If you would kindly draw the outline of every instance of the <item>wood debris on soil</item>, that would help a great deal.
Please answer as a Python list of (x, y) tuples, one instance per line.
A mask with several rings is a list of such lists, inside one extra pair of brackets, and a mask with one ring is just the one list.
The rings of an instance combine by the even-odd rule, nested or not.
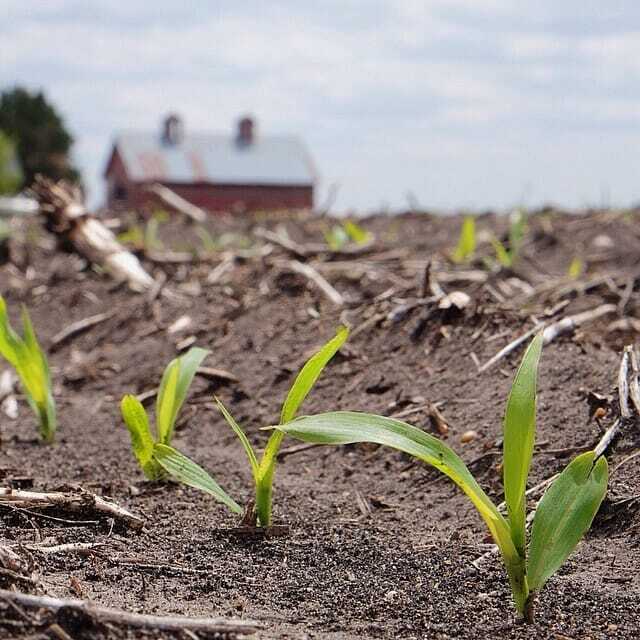
[[(152, 398), (165, 365), (193, 342), (212, 351), (186, 403), (174, 444), (204, 467), (242, 503), (251, 495), (243, 450), (221, 417), (209, 408), (213, 386), (258, 449), (264, 445), (263, 425), (274, 424), (298, 364), (341, 323), (352, 327), (350, 339), (304, 402), (304, 413), (348, 408), (396, 416), (438, 436), (458, 451), (496, 504), (502, 501), (500, 455), (504, 404), (521, 351), (536, 332), (544, 331), (546, 345), (541, 360), (537, 447), (528, 492), (531, 507), (573, 455), (596, 445), (611, 461), (609, 512), (598, 516), (588, 537), (560, 575), (547, 585), (531, 640), (549, 637), (636, 638), (640, 559), (636, 543), (640, 522), (638, 468), (640, 387), (636, 351), (640, 326), (640, 278), (636, 263), (640, 242), (636, 213), (592, 212), (580, 217), (550, 211), (531, 216), (526, 244), (512, 269), (496, 267), (490, 242), (480, 239), (476, 256), (463, 265), (448, 261), (462, 218), (410, 213), (391, 218), (376, 215), (360, 223), (376, 237), (371, 243), (331, 250), (322, 239), (331, 218), (222, 215), (195, 225), (182, 214), (158, 226), (164, 251), (139, 251), (145, 295), (138, 296), (54, 247), (49, 237), (17, 233), (10, 243), (9, 262), (0, 266), (0, 288), (11, 309), (27, 304), (44, 345), (52, 345), (50, 360), (60, 415), (59, 439), (51, 448), (38, 445), (19, 384), (6, 385), (17, 420), (0, 411), (0, 522), (0, 582), (14, 594), (56, 601), (0, 601), (0, 635), (24, 628), (33, 634), (79, 637), (61, 614), (69, 596), (82, 594), (77, 606), (111, 610), (213, 616), (213, 624), (231, 625), (227, 616), (258, 620), (247, 632), (273, 637), (332, 634), (350, 640), (366, 637), (519, 637), (522, 630), (513, 620), (505, 575), (488, 546), (483, 524), (454, 486), (433, 470), (379, 446), (355, 445), (337, 448), (286, 442), (280, 452), (275, 484), (275, 535), (238, 522), (212, 499), (180, 484), (145, 482), (133, 458), (117, 404), (125, 392)], [(56, 207), (86, 214), (52, 188), (48, 214), (53, 225)], [(507, 228), (502, 217), (490, 215), (477, 219), (484, 231), (499, 235)], [(103, 267), (106, 259), (79, 242), (69, 248)], [(203, 224), (220, 249), (203, 251), (196, 228)], [(576, 254), (584, 260), (583, 274), (569, 278), (568, 265)], [(57, 235), (63, 241), (73, 238), (73, 215)], [(60, 376), (80, 361), (91, 375)], [(119, 626), (120, 621), (91, 613), (91, 621)], [(169, 335), (166, 330), (184, 316), (190, 320)], [(30, 491), (27, 482), (60, 491)], [(43, 499), (14, 501), (31, 493)], [(65, 496), (54, 507), (48, 495)], [(66, 490), (80, 484), (87, 492)]]

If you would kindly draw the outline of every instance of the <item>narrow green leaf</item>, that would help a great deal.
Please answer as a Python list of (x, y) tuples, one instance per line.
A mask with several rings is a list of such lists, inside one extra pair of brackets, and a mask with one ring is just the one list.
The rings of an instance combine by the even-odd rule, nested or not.
[(349, 331), (346, 327), (341, 327), (338, 331), (335, 337), (328, 342), (313, 356), (308, 360), (299, 373), (287, 396), (282, 408), (280, 423), (284, 423), (288, 422), (294, 418), (300, 406), (317, 380), (323, 369), (347, 339)]
[(476, 242), (475, 219), (473, 216), (467, 216), (464, 220), (461, 229), (457, 247), (452, 255), (452, 260), (457, 263), (464, 262), (473, 256), (476, 248)]
[(372, 234), (356, 223), (347, 219), (343, 224), (344, 229), (352, 241), (359, 245), (366, 244), (372, 240)]
[(265, 527), (271, 525), (273, 484), (273, 479), (277, 462), (277, 455), (284, 437), (284, 433), (280, 431), (274, 431), (269, 438), (261, 459), (258, 474), (256, 481), (256, 510), (260, 524)]
[(169, 444), (173, 436), (174, 427), (180, 410), (185, 400), (190, 386), (197, 370), (204, 359), (210, 352), (204, 349), (193, 347), (186, 354), (171, 361), (165, 370), (159, 389), (157, 401), (157, 411), (158, 441), (164, 444)]
[(524, 210), (515, 210), (510, 217), (509, 240), (510, 257), (512, 265), (518, 255), (526, 233), (527, 225), (527, 216)]
[(608, 478), (608, 466), (605, 458), (601, 457), (594, 463), (595, 452), (591, 451), (576, 457), (562, 472), (545, 493), (538, 507), (533, 521), (529, 553), (528, 576), (529, 587), (533, 591), (539, 591), (550, 577), (555, 573), (570, 555), (591, 525), (606, 493)]
[(241, 515), (243, 508), (231, 498), (204, 469), (174, 448), (163, 444), (156, 444), (153, 453), (154, 459), (175, 479), (185, 484), (206, 492), (225, 505), (232, 511)]
[(237, 435), (242, 444), (250, 463), (254, 480), (257, 481), (259, 473), (259, 465), (252, 447), (246, 435), (242, 429), (237, 423), (220, 400), (216, 397), (214, 397), (217, 406), (229, 425)]
[(41, 434), (45, 441), (50, 442), (53, 440), (57, 427), (56, 407), (54, 399), (50, 389), (49, 388), (45, 401), (45, 408), (40, 418), (41, 430)]
[(518, 559), (518, 555), (512, 543), (507, 522), (473, 477), (462, 460), (445, 444), (436, 438), (409, 424), (390, 418), (364, 413), (339, 411), (309, 416), (303, 416), (285, 424), (274, 428), (305, 442), (332, 445), (340, 445), (359, 442), (372, 442), (405, 452), (434, 467), (450, 478), (470, 499), (484, 520), (507, 562), (513, 565)]
[(578, 256), (574, 256), (568, 268), (567, 274), (570, 279), (575, 279), (579, 278), (582, 274), (584, 270), (584, 263), (582, 259)]
[(503, 476), (505, 495), (513, 541), (521, 556), (525, 557), (526, 533), (526, 487), (534, 445), (536, 422), (536, 395), (537, 373), (543, 342), (541, 332), (529, 344), (515, 377), (507, 403), (504, 422), (504, 445)]
[(152, 435), (150, 430), (147, 412), (139, 400), (134, 395), (125, 395), (121, 402), (121, 410), (122, 416), (131, 438), (132, 448), (133, 452), (141, 467), (147, 476), (153, 475), (152, 462), (154, 443)]
[(6, 308), (6, 304), (0, 295), (0, 354), (7, 359), (14, 368), (19, 377), (29, 405), (38, 418), (40, 434), (45, 441), (52, 441), (55, 435), (56, 425), (55, 403), (52, 394), (50, 376), (47, 359), (38, 342), (26, 308), (22, 308), (22, 317), (24, 336), (24, 340), (13, 330), (9, 323)]
[(340, 250), (348, 241), (349, 237), (344, 228), (340, 225), (336, 225), (331, 228), (324, 231), (324, 237), (327, 244), (331, 250), (336, 251)]
[(180, 366), (180, 361), (178, 357), (169, 363), (164, 372), (158, 392), (156, 404), (156, 414), (157, 440), (164, 444), (170, 444), (170, 435), (173, 430), (172, 420), (173, 420)]
[(0, 354), (15, 368), (17, 364), (18, 357), (17, 350), (17, 345), (19, 338), (12, 328), (9, 321), (6, 304), (2, 296), (0, 296)]
[(181, 408), (185, 400), (194, 377), (203, 360), (209, 355), (210, 351), (197, 347), (192, 347), (187, 353), (180, 357), (180, 362), (179, 375), (176, 392), (176, 401), (174, 407), (173, 423), (174, 423)]
[(511, 254), (500, 241), (495, 238), (491, 238), (491, 243), (494, 249), (498, 262), (503, 266), (507, 268), (511, 267), (513, 262), (512, 256)]
[(21, 309), (21, 316), (23, 327), (23, 334), (24, 342), (28, 349), (34, 354), (41, 354), (41, 349), (38, 343), (27, 308), (23, 305)]

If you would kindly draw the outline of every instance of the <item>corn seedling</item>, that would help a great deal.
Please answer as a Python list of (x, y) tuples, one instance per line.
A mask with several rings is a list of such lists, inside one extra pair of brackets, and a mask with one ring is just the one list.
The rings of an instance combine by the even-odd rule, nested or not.
[(461, 263), (470, 260), (474, 255), (476, 248), (476, 237), (475, 218), (472, 216), (465, 216), (461, 229), (457, 246), (451, 257), (452, 261), (455, 263)]
[(515, 378), (507, 404), (504, 422), (503, 478), (507, 516), (503, 515), (475, 480), (462, 460), (446, 445), (436, 438), (411, 425), (389, 418), (357, 412), (334, 412), (299, 418), (275, 428), (305, 442), (337, 445), (360, 442), (373, 442), (403, 451), (436, 468), (449, 477), (470, 499), (487, 525), (501, 553), (509, 577), (516, 609), (529, 621), (533, 620), (533, 598), (566, 560), (590, 526), (605, 495), (608, 478), (607, 461), (592, 451), (580, 455), (573, 459), (546, 491), (534, 514), (528, 550), (526, 543), (526, 487), (535, 439), (536, 385), (537, 370), (542, 344), (542, 335), (538, 335), (529, 345)]
[(144, 225), (138, 224), (134, 224), (128, 229), (117, 236), (118, 241), (131, 247), (136, 251), (160, 251), (164, 248), (164, 244), (159, 236), (159, 231), (160, 225), (168, 220), (168, 215), (165, 211), (157, 210)]
[[(245, 451), (250, 465), (255, 486), (255, 515), (259, 524), (264, 527), (271, 526), (273, 481), (277, 460), (277, 456), (284, 436), (283, 432), (275, 430), (271, 433), (260, 461), (245, 433), (220, 401), (216, 399), (218, 407), (227, 422), (239, 439)], [(199, 466), (174, 448), (158, 443), (153, 450), (153, 458), (174, 478), (188, 485), (195, 487), (208, 493), (237, 513), (242, 513), (241, 507)], [(333, 339), (328, 342), (313, 356), (308, 360), (299, 373), (288, 393), (281, 410), (280, 424), (285, 424), (292, 420), (326, 365), (340, 348), (348, 336), (348, 330), (342, 327)]]
[(56, 413), (55, 404), (52, 393), (50, 374), (47, 359), (38, 342), (27, 310), (23, 306), (22, 311), (23, 339), (14, 331), (9, 322), (5, 300), (0, 295), (0, 353), (14, 368), (20, 380), (30, 406), (38, 418), (40, 435), (45, 442), (53, 441), (56, 429)]
[(132, 395), (125, 395), (121, 402), (121, 412), (131, 438), (132, 450), (146, 477), (151, 480), (158, 480), (165, 475), (164, 471), (154, 458), (154, 448), (156, 444), (170, 445), (173, 435), (178, 414), (185, 400), (194, 376), (201, 363), (209, 352), (204, 349), (193, 347), (184, 355), (172, 360), (165, 369), (157, 395), (156, 408), (156, 432), (155, 437), (150, 428), (148, 414), (139, 399)]
[(579, 256), (575, 256), (572, 260), (568, 268), (567, 274), (569, 278), (574, 280), (579, 278), (584, 272), (584, 262)]
[(358, 245), (363, 245), (373, 240), (373, 234), (354, 222), (346, 219), (342, 224), (336, 225), (324, 232), (325, 240), (330, 249), (337, 251), (344, 247), (350, 240)]
[(514, 210), (510, 216), (510, 223), (508, 239), (508, 246), (506, 246), (495, 237), (491, 240), (495, 253), (496, 258), (501, 265), (506, 268), (511, 268), (517, 260), (526, 231), (527, 227), (527, 220), (525, 212), (521, 210)]
[(200, 225), (196, 227), (196, 233), (199, 237), (201, 242), (203, 251), (205, 255), (211, 255), (216, 253), (220, 248), (219, 244), (214, 237), (205, 227)]

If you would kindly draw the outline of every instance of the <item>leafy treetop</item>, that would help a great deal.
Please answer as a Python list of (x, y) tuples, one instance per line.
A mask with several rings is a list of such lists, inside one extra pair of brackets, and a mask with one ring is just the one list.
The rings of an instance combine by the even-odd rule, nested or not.
[(42, 92), (32, 93), (20, 86), (0, 93), (0, 129), (15, 143), (19, 162), (24, 172), (24, 181), (27, 186), (31, 185), (36, 174), (40, 173), (55, 180), (66, 179), (75, 182), (79, 181), (79, 173), (69, 162), (69, 152), (73, 142), (73, 138), (66, 128), (63, 120), (52, 105), (47, 100)]

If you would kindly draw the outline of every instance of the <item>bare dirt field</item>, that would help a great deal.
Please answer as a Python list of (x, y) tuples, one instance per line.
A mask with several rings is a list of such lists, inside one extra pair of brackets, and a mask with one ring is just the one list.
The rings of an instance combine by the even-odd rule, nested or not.
[[(60, 430), (52, 446), (38, 443), (35, 420), (21, 395), (17, 420), (0, 411), (0, 486), (45, 491), (86, 491), (108, 497), (144, 520), (141, 530), (91, 511), (0, 509), (0, 542), (23, 556), (27, 572), (0, 571), (0, 588), (78, 599), (133, 612), (243, 618), (259, 623), (256, 638), (469, 638), (587, 639), (640, 637), (640, 457), (628, 458), (640, 447), (640, 424), (630, 424), (607, 452), (611, 473), (607, 496), (586, 538), (540, 596), (534, 626), (516, 622), (506, 575), (484, 525), (465, 496), (436, 471), (394, 450), (365, 445), (305, 448), (292, 439), (284, 442), (275, 482), (274, 517), (289, 528), (275, 537), (238, 529), (238, 519), (209, 496), (179, 484), (146, 482), (132, 455), (118, 405), (124, 393), (143, 394), (156, 388), (167, 362), (191, 343), (211, 350), (204, 365), (224, 372), (197, 375), (179, 421), (174, 445), (209, 471), (242, 504), (252, 497), (252, 480), (241, 445), (215, 407), (212, 395), (218, 395), (257, 444), (267, 437), (260, 427), (277, 423), (280, 406), (299, 366), (344, 323), (351, 327), (351, 338), (326, 369), (304, 405), (304, 414), (348, 408), (399, 417), (444, 439), (464, 460), (494, 500), (502, 501), (501, 440), (504, 405), (522, 348), (480, 372), (478, 367), (537, 322), (548, 323), (608, 305), (601, 316), (559, 336), (544, 348), (539, 373), (538, 430), (530, 487), (558, 472), (576, 453), (592, 448), (615, 417), (615, 400), (599, 425), (590, 418), (589, 393), (614, 396), (621, 351), (640, 332), (640, 213), (600, 212), (571, 215), (547, 210), (531, 216), (519, 259), (511, 269), (488, 268), (483, 259), (494, 255), (486, 234), (505, 234), (507, 220), (488, 215), (477, 218), (480, 243), (473, 262), (457, 266), (446, 259), (456, 241), (462, 218), (412, 214), (366, 218), (361, 225), (375, 235), (373, 246), (338, 252), (322, 246), (326, 218), (215, 220), (208, 226), (212, 239), (225, 234), (225, 246), (185, 263), (160, 261), (163, 251), (184, 251), (202, 241), (192, 225), (174, 221), (160, 226), (161, 247), (142, 261), (162, 284), (151, 295), (132, 292), (70, 254), (60, 253), (46, 232), (18, 232), (9, 259), (0, 266), (0, 288), (15, 322), (23, 302), (50, 357)], [(52, 638), (54, 621), (69, 638), (195, 637), (194, 632), (143, 631), (85, 616), (23, 609), (0, 598), (0, 638)], [(292, 267), (292, 259), (312, 266), (343, 297), (341, 305)], [(430, 298), (434, 287), (469, 294), (467, 306), (442, 309)], [(103, 321), (61, 341), (55, 337), (74, 321), (104, 313)], [(100, 542), (84, 552), (45, 553), (42, 546)], [(258, 227), (292, 240), (288, 248), (264, 238)], [(448, 425), (447, 432), (432, 419), (434, 402)], [(582, 274), (567, 275), (573, 258), (580, 258)], [(431, 260), (431, 282), (423, 277)]]

